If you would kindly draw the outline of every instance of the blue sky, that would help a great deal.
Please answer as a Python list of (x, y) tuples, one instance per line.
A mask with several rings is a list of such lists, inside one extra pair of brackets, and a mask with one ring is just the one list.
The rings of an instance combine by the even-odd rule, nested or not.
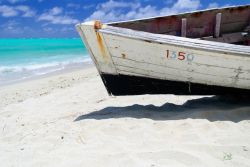
[(94, 19), (102, 20), (104, 22), (124, 20), (154, 16), (159, 15), (165, 15), (195, 10), (211, 8), (237, 5), (250, 4), (250, 0), (229, 0), (225, 1), (221, 0), (214, 0), (210, 1), (204, 0), (129, 0), (84, 0), (0, 0), (0, 38), (41, 38), (45, 37), (58, 38), (63, 38), (78, 37), (74, 25), (77, 23)]

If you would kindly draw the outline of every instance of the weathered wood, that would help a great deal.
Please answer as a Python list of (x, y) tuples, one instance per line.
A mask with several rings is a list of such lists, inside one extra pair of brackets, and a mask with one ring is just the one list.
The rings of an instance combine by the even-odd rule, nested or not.
[(182, 18), (182, 24), (181, 31), (181, 35), (182, 37), (186, 37), (187, 21), (187, 19), (186, 18)]
[[(102, 77), (103, 81), (108, 89), (120, 90), (119, 86), (123, 87), (121, 92), (124, 92), (126, 90), (126, 85), (114, 85), (114, 83), (121, 83), (123, 84), (128, 82), (129, 90), (139, 93), (135, 89), (139, 86), (142, 93), (144, 90), (143, 87), (145, 87), (149, 92), (153, 91), (158, 93), (161, 93), (153, 89), (162, 88), (164, 92), (172, 92), (164, 88), (164, 85), (158, 87), (157, 84), (163, 84), (164, 83), (172, 85), (173, 87), (175, 82), (177, 85), (182, 85), (186, 87), (184, 91), (183, 89), (179, 91), (180, 92), (186, 92), (187, 94), (191, 94), (191, 90), (197, 90), (197, 93), (203, 89), (199, 89), (200, 86), (209, 92), (216, 92), (216, 90), (220, 90), (226, 94), (226, 92), (243, 91), (244, 89), (250, 92), (250, 46), (235, 45), (230, 43), (247, 43), (248, 38), (248, 32), (244, 30), (249, 22), (250, 6), (239, 8), (226, 8), (226, 9), (197, 12), (178, 16), (161, 17), (157, 19), (148, 19), (143, 21), (132, 21), (132, 22), (114, 23), (109, 25), (101, 25), (96, 30), (94, 22), (86, 23), (78, 25), (78, 29), (82, 38), (87, 46), (93, 60), (94, 61)], [(135, 79), (124, 83), (121, 81), (130, 77)], [(163, 35), (160, 32), (171, 32), (172, 35)], [(190, 89), (190, 85), (197, 85), (197, 89)], [(198, 37), (206, 40), (190, 39), (194, 37)], [(178, 94), (178, 89), (173, 89), (173, 92)], [(117, 79), (117, 82), (113, 82), (112, 77)], [(231, 25), (229, 27), (224, 27), (225, 25)], [(214, 21), (216, 17), (216, 25)], [(124, 76), (122, 80), (120, 76)], [(145, 86), (142, 82), (145, 81)], [(128, 28), (121, 28), (123, 26)], [(135, 85), (131, 85), (133, 82)], [(231, 14), (232, 18), (229, 17)]]
[(149, 41), (153, 43), (163, 43), (172, 45), (176, 46), (180, 46), (200, 50), (206, 50), (210, 52), (233, 53), (236, 55), (244, 55), (248, 56), (250, 53), (250, 48), (246, 46), (242, 46), (224, 43), (216, 43), (209, 41), (194, 39), (178, 37), (177, 36), (163, 35), (150, 33), (137, 31), (129, 29), (108, 26), (104, 29), (99, 30), (100, 32), (105, 33), (111, 34), (115, 36), (123, 36), (129, 38), (137, 39), (140, 40)]
[(243, 32), (235, 32), (237, 33), (223, 34), (222, 33), (221, 37), (215, 38), (213, 36), (207, 37), (203, 37), (200, 39), (204, 40), (217, 42), (230, 43), (236, 43), (243, 42), (248, 40), (247, 33)]
[[(159, 65), (148, 62), (144, 62), (138, 61), (131, 59), (122, 59), (117, 57), (113, 57), (114, 63), (115, 65), (127, 67), (132, 67), (144, 69), (149, 69), (152, 71), (160, 73), (165, 73), (169, 72), (173, 75), (179, 76), (183, 74), (184, 75), (186, 76), (191, 75), (203, 75), (203, 77), (208, 75), (211, 76), (223, 78), (228, 78), (232, 77), (232, 75), (236, 70), (234, 69), (218, 67), (215, 67), (207, 65), (196, 65), (188, 66), (181, 65), (176, 67), (176, 68), (170, 65), (171, 63), (172, 62), (161, 64)], [(244, 79), (250, 75), (250, 72), (245, 70), (241, 70), (241, 74), (238, 78)], [(220, 71), (220, 73), (213, 73), (216, 71)], [(131, 56), (128, 57), (131, 58)]]
[(221, 19), (222, 14), (221, 13), (217, 13), (216, 16), (215, 30), (215, 35), (214, 33), (215, 38), (218, 38), (220, 35)]
[(104, 40), (103, 39), (102, 34), (98, 33), (97, 29), (96, 31), (95, 28), (95, 22), (87, 22), (85, 23), (76, 25), (78, 31), (88, 50), (91, 56), (91, 57), (95, 64), (97, 68), (100, 72), (115, 73), (116, 73), (116, 70), (113, 64), (112, 60), (108, 51)]
[(188, 20), (187, 31), (187, 37), (194, 38), (199, 38), (205, 36), (213, 36), (214, 34), (215, 26), (214, 28), (215, 22), (215, 18), (217, 13), (222, 13), (223, 17), (221, 21), (221, 26), (220, 30), (221, 34), (236, 32), (241, 31), (247, 26), (249, 22), (250, 10), (250, 5), (246, 5), (244, 6), (234, 7), (218, 9), (211, 9), (207, 10), (181, 14), (175, 15), (157, 17), (145, 19), (128, 21), (124, 22), (115, 23), (111, 23), (108, 25), (119, 27), (132, 29), (142, 31), (153, 33), (164, 34), (168, 34), (171, 32), (172, 35), (177, 35), (181, 36), (180, 32), (181, 28), (181, 24), (180, 23), (182, 18), (186, 18)]
[[(134, 73), (134, 75), (140, 75), (151, 77), (171, 80), (182, 81), (214, 85), (221, 85), (229, 87), (234, 87), (250, 89), (250, 72), (249, 74), (250, 66), (250, 56), (241, 56), (237, 52), (231, 53), (226, 51), (220, 52), (213, 51), (209, 51), (204, 46), (204, 49), (199, 48), (193, 49), (191, 43), (188, 48), (180, 46), (181, 42), (175, 46), (164, 43), (153, 43), (148, 40), (143, 40), (130, 38), (123, 36), (115, 35), (111, 32), (108, 33), (108, 27), (107, 29), (101, 30), (108, 46), (112, 46), (109, 49), (118, 72), (122, 74)], [(172, 59), (166, 58), (166, 50), (187, 53), (191, 53), (195, 55), (195, 59), (191, 62), (178, 60), (178, 58)], [(221, 49), (221, 51), (224, 49), (223, 46), (227, 49), (234, 49), (231, 44), (216, 43), (215, 45)], [(133, 32), (133, 36), (136, 36), (143, 32)], [(248, 47), (244, 46), (240, 46), (248, 49), (248, 53), (245, 55), (249, 55), (250, 51)], [(126, 54), (126, 59), (122, 58), (122, 54)], [(119, 33), (126, 33), (121, 29), (120, 29)], [(214, 42), (204, 41), (206, 43), (212, 43)], [(178, 38), (178, 40), (183, 39), (187, 40), (185, 38)], [(147, 38), (149, 36), (143, 33)], [(171, 35), (170, 39), (174, 39)], [(137, 49), (143, 47), (143, 49)]]

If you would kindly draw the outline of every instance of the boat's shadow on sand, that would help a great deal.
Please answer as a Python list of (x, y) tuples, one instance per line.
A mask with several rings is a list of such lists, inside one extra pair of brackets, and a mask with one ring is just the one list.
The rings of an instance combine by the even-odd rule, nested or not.
[(107, 107), (103, 109), (89, 113), (89, 114), (82, 115), (76, 118), (75, 121), (79, 121), (87, 119), (93, 119), (100, 120), (114, 118), (127, 118), (127, 117), (139, 119), (144, 118), (155, 120), (177, 120), (190, 118), (193, 119), (206, 119), (210, 121), (227, 121), (238, 122), (244, 120), (250, 120), (250, 97), (234, 97), (215, 96), (211, 97), (205, 97), (198, 99), (189, 100), (182, 105), (178, 105), (170, 103), (166, 103), (162, 106), (146, 105), (141, 105), (135, 104), (130, 106), (118, 107)]

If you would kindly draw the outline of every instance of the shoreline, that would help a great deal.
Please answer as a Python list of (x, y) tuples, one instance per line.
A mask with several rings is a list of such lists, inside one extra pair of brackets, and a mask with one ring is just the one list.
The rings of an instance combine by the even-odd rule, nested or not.
[(14, 80), (5, 81), (4, 83), (0, 83), (0, 88), (3, 87), (10, 85), (16, 84), (32, 80), (35, 80), (48, 77), (50, 76), (59, 75), (64, 73), (71, 72), (76, 70), (80, 70), (93, 67), (94, 65), (92, 61), (91, 60), (89, 61), (76, 63), (70, 64), (64, 67), (63, 69), (57, 70), (43, 74), (31, 76), (32, 77), (18, 79)]
[(0, 108), (15, 103), (19, 103), (28, 99), (41, 96), (46, 95), (57, 89), (62, 89), (64, 88), (73, 86), (74, 84), (81, 83), (84, 79), (86, 75), (93, 75), (93, 77), (97, 75), (99, 75), (95, 67), (91, 62), (91, 64), (90, 65), (89, 63), (80, 68), (75, 68), (67, 69), (34, 77), (26, 79), (16, 82), (10, 84), (2, 85), (0, 87)]

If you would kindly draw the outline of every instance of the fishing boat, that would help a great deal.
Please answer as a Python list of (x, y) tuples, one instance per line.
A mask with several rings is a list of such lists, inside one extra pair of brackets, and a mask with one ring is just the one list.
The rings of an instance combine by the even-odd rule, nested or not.
[(152, 94), (200, 95), (245, 95), (250, 94), (250, 5), (230, 7), (216, 9), (211, 9), (186, 13), (135, 20), (108, 23), (103, 24), (99, 21), (92, 21), (86, 22), (76, 25), (78, 31), (85, 45), (86, 46), (107, 90), (110, 95), (129, 95)]

